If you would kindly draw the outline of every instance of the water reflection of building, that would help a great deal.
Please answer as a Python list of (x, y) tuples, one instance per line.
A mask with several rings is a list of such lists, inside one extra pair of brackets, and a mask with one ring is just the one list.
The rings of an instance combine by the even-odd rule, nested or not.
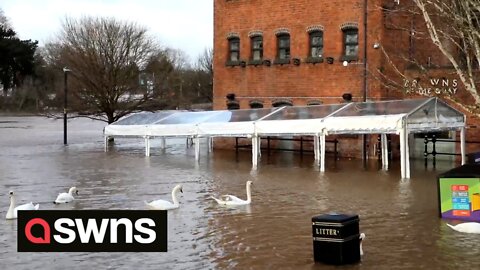
[[(319, 1), (314, 0), (242, 1), (214, 0), (214, 109), (239, 109), (295, 105), (310, 105), (324, 103), (342, 103), (346, 94), (351, 96), (353, 101), (382, 100), (417, 97), (422, 94), (431, 96), (448, 92), (461, 99), (468, 97), (453, 72), (448, 60), (426, 39), (419, 41), (414, 38), (414, 33), (424, 30), (421, 16), (407, 15), (403, 12), (412, 7), (411, 1), (351, 0)], [(362, 151), (361, 135), (340, 137), (340, 153), (346, 155), (359, 155)], [(480, 133), (475, 129), (480, 123), (477, 119), (468, 117), (467, 140), (480, 140)], [(412, 144), (412, 152), (423, 158), (424, 135), (420, 134)], [(408, 57), (426, 64), (427, 70), (426, 76), (406, 61)], [(377, 137), (372, 135), (368, 141), (368, 155), (376, 155)], [(455, 152), (459, 145), (443, 144), (436, 147), (448, 148), (443, 151), (437, 148), (437, 152)], [(436, 134), (445, 138), (454, 139), (459, 135), (454, 132)], [(394, 63), (397, 69), (408, 77), (399, 76), (389, 62)], [(393, 140), (392, 149), (396, 149), (398, 144)], [(392, 83), (400, 87), (392, 91)]]

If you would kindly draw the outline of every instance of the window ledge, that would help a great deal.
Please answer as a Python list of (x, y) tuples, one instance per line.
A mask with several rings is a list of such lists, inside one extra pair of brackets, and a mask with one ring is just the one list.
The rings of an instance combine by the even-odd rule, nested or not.
[(263, 64), (263, 60), (249, 60), (248, 63), (248, 65), (255, 65), (253, 66), (261, 65)]
[(340, 60), (343, 61), (358, 61), (358, 56), (350, 56), (344, 55), (342, 56), (341, 56)]
[(290, 63), (290, 59), (289, 58), (287, 59), (278, 59), (278, 58), (274, 60), (274, 64), (277, 65), (289, 64)]
[(322, 63), (324, 62), (324, 58), (322, 57), (307, 57), (305, 60), (306, 63), (314, 63), (312, 64), (318, 63)]
[(235, 66), (239, 66), (241, 61), (235, 61), (227, 60), (225, 64), (227, 66), (231, 66), (231, 67)]

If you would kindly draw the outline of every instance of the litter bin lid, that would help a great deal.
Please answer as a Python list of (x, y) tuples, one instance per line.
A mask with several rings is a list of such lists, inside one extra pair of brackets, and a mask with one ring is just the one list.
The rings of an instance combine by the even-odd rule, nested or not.
[(438, 176), (440, 178), (476, 178), (480, 177), (480, 164), (467, 164), (460, 166), (443, 173)]
[(312, 217), (312, 222), (322, 222), (339, 223), (343, 223), (351, 221), (358, 219), (358, 215), (339, 214), (335, 213), (331, 213), (329, 214), (325, 214), (317, 216)]

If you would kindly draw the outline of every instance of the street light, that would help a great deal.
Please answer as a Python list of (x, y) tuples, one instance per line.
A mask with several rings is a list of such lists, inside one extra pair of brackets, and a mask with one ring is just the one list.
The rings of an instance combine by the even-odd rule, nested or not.
[(67, 91), (67, 84), (68, 72), (72, 71), (66, 67), (63, 68), (64, 76), (64, 108), (63, 112), (64, 116), (64, 145), (67, 145)]

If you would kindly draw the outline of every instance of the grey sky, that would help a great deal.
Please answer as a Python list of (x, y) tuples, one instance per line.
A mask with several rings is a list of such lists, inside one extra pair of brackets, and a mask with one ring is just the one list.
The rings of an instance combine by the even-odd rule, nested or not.
[(213, 0), (1, 0), (0, 6), (20, 38), (38, 40), (42, 46), (57, 33), (65, 16), (80, 17), (85, 15), (92, 16), (102, 16), (115, 17), (123, 20), (136, 22), (149, 28), (151, 34), (159, 40), (162, 45), (182, 50), (193, 60), (207, 48), (211, 48), (213, 43)]

